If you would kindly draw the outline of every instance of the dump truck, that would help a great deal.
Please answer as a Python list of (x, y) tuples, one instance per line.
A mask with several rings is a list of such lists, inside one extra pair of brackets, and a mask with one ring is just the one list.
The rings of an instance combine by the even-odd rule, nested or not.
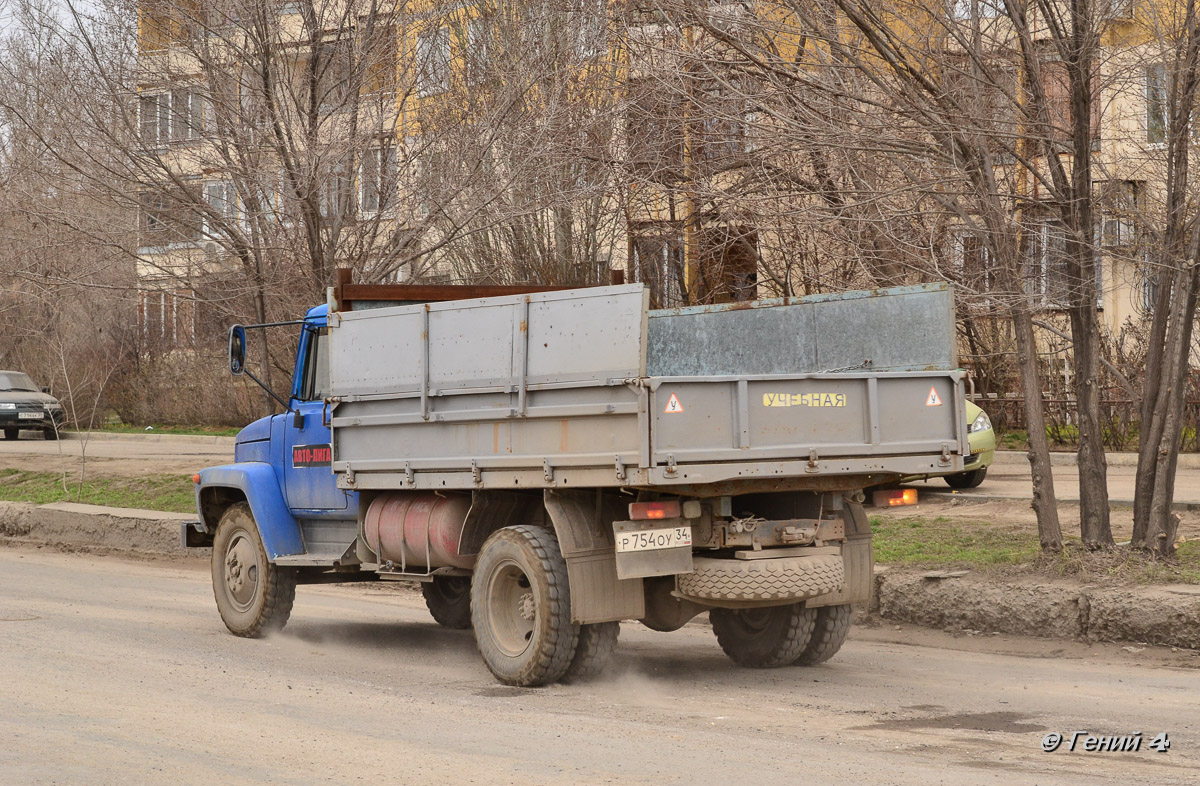
[(234, 463), (201, 470), (195, 478), (198, 520), (183, 524), (183, 545), (211, 548), (213, 589), (219, 614), (231, 633), (255, 638), (282, 629), (292, 611), (297, 584), (372, 580), (419, 583), (433, 620), (450, 628), (472, 629), (483, 661), (499, 682), (520, 687), (586, 679), (599, 674), (617, 644), (620, 622), (635, 620), (656, 631), (673, 631), (706, 612), (719, 645), (736, 664), (759, 668), (817, 664), (835, 655), (848, 635), (852, 604), (869, 600), (874, 577), (870, 533), (859, 490), (904, 476), (960, 471), (969, 452), (964, 421), (964, 373), (956, 366), (953, 291), (938, 285), (653, 310), (641, 283), (565, 290), (355, 284), (343, 275), (324, 303), (294, 322), (231, 327), (230, 371), (257, 379), (247, 360), (248, 330), (289, 326), (300, 333), (290, 394), (275, 396), (284, 412), (252, 422), (237, 436)]

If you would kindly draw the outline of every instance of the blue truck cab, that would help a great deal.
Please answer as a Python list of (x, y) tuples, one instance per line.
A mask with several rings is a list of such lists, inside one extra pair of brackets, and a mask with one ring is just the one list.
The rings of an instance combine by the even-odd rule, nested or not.
[(331, 468), (332, 449), (326, 396), (328, 392), (327, 304), (311, 308), (299, 324), (301, 332), (286, 412), (264, 417), (248, 425), (236, 437), (234, 463), (202, 469), (197, 475), (196, 502), (200, 520), (184, 525), (183, 540), (185, 546), (211, 546), (221, 520), (238, 502), (247, 505), (257, 527), (267, 559), (274, 563), (301, 566), (333, 566), (354, 538), (358, 494), (337, 488)]

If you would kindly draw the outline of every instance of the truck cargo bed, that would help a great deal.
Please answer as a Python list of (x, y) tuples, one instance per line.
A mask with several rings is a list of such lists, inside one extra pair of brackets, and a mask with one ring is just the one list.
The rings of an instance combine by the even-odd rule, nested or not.
[(331, 313), (330, 321), (333, 467), (343, 488), (459, 489), (583, 487), (665, 487), (702, 496), (762, 489), (848, 489), (902, 475), (961, 470), (966, 449), (962, 380), (955, 353), (952, 292), (941, 285), (650, 312), (641, 284)]

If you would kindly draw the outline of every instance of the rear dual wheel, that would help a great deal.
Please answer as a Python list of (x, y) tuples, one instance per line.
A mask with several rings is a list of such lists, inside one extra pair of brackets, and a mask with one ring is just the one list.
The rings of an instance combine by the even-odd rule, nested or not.
[(849, 629), (850, 605), (808, 608), (802, 602), (783, 606), (742, 609), (713, 608), (710, 612), (710, 620), (721, 648), (738, 665), (753, 668), (773, 668), (791, 665), (815, 665), (831, 658), (842, 647)]
[(618, 622), (577, 625), (572, 623), (567, 567), (554, 533), (542, 527), (522, 525), (499, 529), (484, 543), (474, 569), (471, 584), (471, 621), (480, 653), (492, 674), (504, 684), (525, 687), (545, 685), (556, 681), (575, 682), (593, 678), (601, 672), (614, 651), (619, 633)]

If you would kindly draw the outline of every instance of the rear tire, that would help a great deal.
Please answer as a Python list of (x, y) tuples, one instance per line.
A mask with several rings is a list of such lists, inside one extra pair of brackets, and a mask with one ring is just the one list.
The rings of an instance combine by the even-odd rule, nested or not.
[(4, 430), (4, 436), (5, 440), (14, 440), (18, 439), (19, 435), (19, 428), (10, 428), (6, 427)]
[(620, 628), (619, 622), (609, 622), (580, 625), (576, 650), (571, 662), (561, 681), (565, 683), (584, 682), (598, 677), (611, 659), (617, 645)]
[(572, 664), (579, 628), (571, 623), (567, 567), (554, 534), (541, 527), (520, 525), (503, 528), (492, 534), (483, 545), (474, 569), (471, 587), (471, 619), (478, 648), (489, 670), (501, 683), (523, 687), (546, 685), (561, 678)]
[(422, 583), (422, 591), (427, 607), (435, 621), (447, 628), (459, 630), (469, 629), (471, 625), (470, 592), (470, 578), (462, 576), (435, 576), (432, 582)]
[(294, 600), (296, 584), (296, 569), (280, 568), (270, 563), (248, 503), (240, 502), (229, 507), (222, 516), (214, 537), (212, 557), (212, 571), (214, 594), (221, 617), (229, 631), (241, 637), (256, 638), (282, 629), (289, 618)]
[(743, 609), (713, 608), (709, 614), (713, 629), (720, 645), (729, 658), (739, 665), (752, 668), (774, 668), (793, 664), (802, 656), (812, 637), (817, 616), (816, 609), (808, 609), (801, 603), (783, 606)]
[(986, 477), (987, 471), (987, 467), (982, 467), (978, 469), (950, 475), (944, 477), (945, 482), (952, 488), (958, 490), (974, 488), (978, 487)]
[(801, 666), (813, 666), (827, 661), (838, 652), (846, 640), (851, 624), (852, 612), (850, 604), (843, 604), (817, 608), (814, 628), (810, 641), (795, 663)]

